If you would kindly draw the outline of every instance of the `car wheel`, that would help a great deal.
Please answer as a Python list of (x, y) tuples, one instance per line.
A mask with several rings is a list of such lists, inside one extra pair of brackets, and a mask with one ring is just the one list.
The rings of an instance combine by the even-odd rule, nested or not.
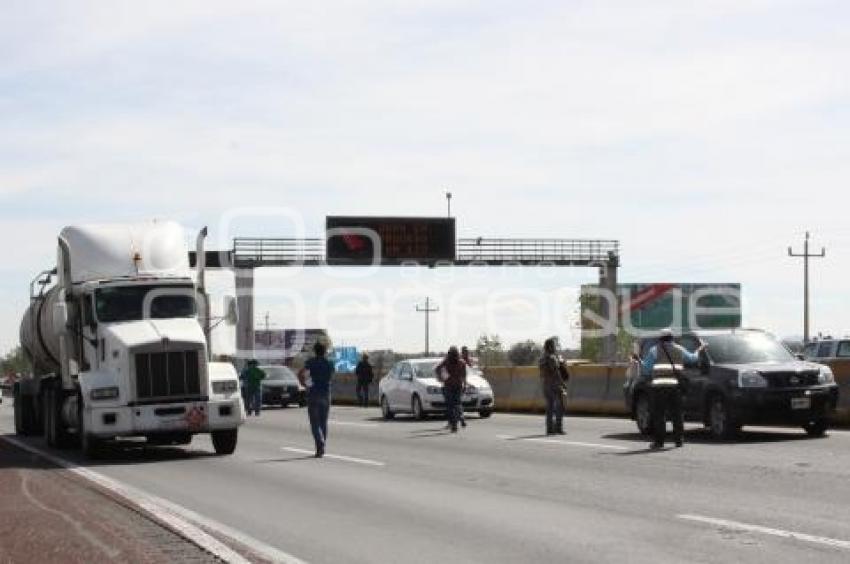
[(489, 409), (481, 409), (479, 412), (479, 417), (482, 418), (488, 418), (492, 415), (492, 411)]
[(287, 400), (282, 400), (284, 399), (280, 400), (280, 407), (283, 408), (287, 408), (288, 406), (289, 405)]
[(382, 415), (385, 420), (390, 420), (394, 418), (394, 414), (391, 410), (386, 396), (381, 396), (380, 405), (381, 405)]
[(427, 418), (427, 414), (425, 413), (420, 399), (418, 395), (414, 395), (412, 399), (412, 413), (415, 418), (419, 420), (424, 420)]
[(810, 437), (824, 437), (828, 428), (828, 422), (822, 419), (820, 420), (811, 421), (803, 425), (803, 428)]
[(729, 409), (725, 400), (722, 396), (716, 395), (710, 400), (709, 409), (709, 417), (711, 433), (715, 439), (726, 440), (734, 438), (740, 430), (740, 426), (735, 420)]
[(639, 431), (642, 435), (647, 436), (651, 434), (651, 425), (652, 427), (650, 405), (648, 395), (645, 393), (640, 393), (635, 404), (635, 420)]

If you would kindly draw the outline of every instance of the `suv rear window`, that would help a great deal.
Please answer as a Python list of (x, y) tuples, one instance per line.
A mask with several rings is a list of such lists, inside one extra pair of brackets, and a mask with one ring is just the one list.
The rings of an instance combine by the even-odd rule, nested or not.
[(850, 341), (841, 341), (838, 345), (836, 356), (845, 358), (850, 357)]

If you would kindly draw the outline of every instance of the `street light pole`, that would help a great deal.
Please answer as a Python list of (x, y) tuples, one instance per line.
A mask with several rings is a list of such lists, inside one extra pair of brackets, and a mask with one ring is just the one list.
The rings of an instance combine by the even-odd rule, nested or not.
[(430, 314), (439, 311), (438, 307), (431, 307), (430, 297), (426, 297), (425, 305), (424, 307), (417, 305), (415, 310), (425, 314), (425, 345), (426, 343), (425, 352), (427, 357), (430, 353)]
[(448, 216), (450, 219), (451, 215), (451, 203), (452, 193), (449, 191), (447, 191), (446, 194), (448, 212)]

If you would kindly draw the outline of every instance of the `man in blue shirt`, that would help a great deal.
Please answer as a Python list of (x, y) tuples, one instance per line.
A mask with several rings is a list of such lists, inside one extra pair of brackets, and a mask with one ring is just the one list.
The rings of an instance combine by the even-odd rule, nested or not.
[[(657, 343), (649, 349), (644, 358), (633, 355), (633, 360), (639, 363), (641, 376), (653, 380), (648, 384), (651, 418), (651, 426), (653, 430), (653, 443), (649, 446), (653, 449), (663, 448), (666, 429), (666, 416), (669, 412), (673, 425), (675, 446), (680, 448), (683, 444), (683, 434), (682, 389), (680, 375), (675, 367), (672, 354), (674, 351), (680, 354), (685, 365), (696, 365), (699, 361), (699, 356), (705, 349), (704, 343), (693, 353), (674, 342), (673, 330), (663, 329)], [(664, 378), (654, 379), (654, 368), (660, 358), (671, 365), (674, 379)]]
[(322, 342), (316, 342), (313, 348), (315, 356), (307, 361), (298, 375), (301, 382), (307, 389), (307, 409), (312, 433), (314, 438), (316, 449), (315, 457), (320, 458), (324, 455), (328, 432), (328, 422), (330, 403), (331, 380), (334, 373), (334, 365), (326, 358), (327, 348)]

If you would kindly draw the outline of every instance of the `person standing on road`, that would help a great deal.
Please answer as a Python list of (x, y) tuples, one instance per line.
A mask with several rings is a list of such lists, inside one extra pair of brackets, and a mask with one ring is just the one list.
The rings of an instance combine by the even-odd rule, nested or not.
[(546, 406), (546, 435), (565, 434), (563, 427), (563, 419), (565, 411), (564, 397), (566, 393), (566, 384), (569, 378), (569, 374), (565, 363), (558, 353), (557, 338), (553, 336), (544, 342), (544, 353), (539, 362), (540, 377)]
[(261, 411), (262, 401), (262, 381), (266, 376), (265, 372), (259, 368), (257, 360), (251, 359), (247, 364), (241, 375), (243, 390), (243, 397), (247, 414), (249, 416), (253, 410), (254, 415), (259, 416)]
[(359, 406), (363, 407), (368, 407), (369, 399), (369, 387), (374, 378), (373, 368), (369, 361), (368, 354), (364, 352), (356, 367), (355, 371), (357, 378), (356, 392)]
[(467, 366), (462, 359), (456, 346), (451, 346), (443, 361), (435, 367), (435, 371), (439, 376), (443, 374), (443, 388), (449, 427), (452, 433), (456, 433), (460, 417), (459, 413), (463, 408), (461, 403), (463, 390), (466, 386)]
[(315, 457), (320, 458), (324, 456), (328, 434), (328, 422), (330, 403), (331, 381), (335, 370), (333, 364), (326, 358), (327, 348), (322, 342), (315, 342), (313, 349), (315, 356), (308, 360), (298, 374), (298, 378), (307, 390), (307, 410), (312, 433), (315, 443), (316, 450)]
[[(470, 352), (467, 346), (462, 346), (460, 354), (461, 355), (461, 359), (467, 367), (467, 371), (473, 367), (473, 361), (470, 355)], [(459, 412), (459, 421), (462, 427), (466, 427), (467, 425), (465, 417), (465, 413), (461, 403)]]
[[(697, 351), (692, 353), (674, 341), (672, 329), (663, 329), (656, 344), (651, 347), (643, 360), (636, 354), (632, 354), (632, 360), (640, 364), (641, 376), (650, 380), (648, 388), (649, 392), (651, 427), (653, 431), (653, 441), (649, 447), (653, 449), (663, 449), (666, 431), (666, 421), (668, 413), (673, 425), (675, 447), (683, 447), (684, 424), (682, 407), (683, 381), (676, 367), (670, 351), (678, 351), (686, 365), (694, 365), (698, 363), (700, 354), (706, 349), (705, 344), (701, 344)], [(674, 378), (665, 378), (655, 375), (655, 366), (660, 357), (670, 363)]]

